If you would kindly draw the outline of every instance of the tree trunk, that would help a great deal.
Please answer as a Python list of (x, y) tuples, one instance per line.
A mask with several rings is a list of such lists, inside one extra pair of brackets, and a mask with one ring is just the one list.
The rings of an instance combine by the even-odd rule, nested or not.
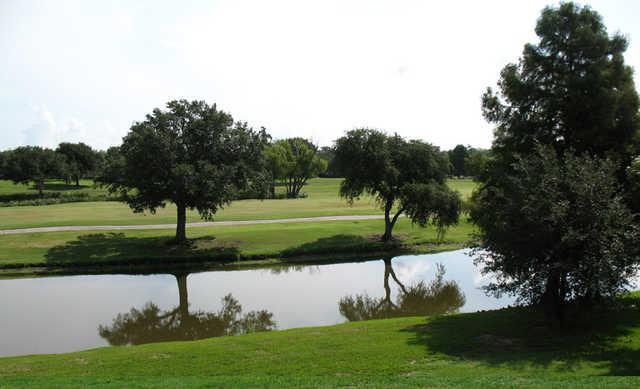
[(560, 272), (554, 269), (548, 276), (544, 292), (542, 298), (544, 309), (546, 316), (554, 319), (561, 322), (564, 318), (564, 296), (561, 292), (561, 279)]
[(382, 239), (386, 242), (394, 240), (392, 233), (392, 231), (399, 217), (405, 209), (400, 209), (391, 219), (390, 213), (393, 206), (394, 200), (387, 200), (385, 207), (385, 232)]
[(80, 187), (79, 178), (79, 176), (77, 176), (75, 177), (76, 187)]
[(176, 235), (175, 239), (176, 243), (181, 244), (186, 241), (186, 208), (184, 204), (176, 203), (177, 209), (177, 216)]
[(39, 195), (39, 197), (42, 198), (43, 196), (44, 181), (38, 181), (37, 180), (36, 185)]
[(393, 203), (393, 202), (388, 200), (385, 205), (385, 231), (382, 240), (386, 242), (389, 241), (393, 240), (392, 232), (393, 226), (393, 225), (392, 221), (390, 217), (390, 213)]

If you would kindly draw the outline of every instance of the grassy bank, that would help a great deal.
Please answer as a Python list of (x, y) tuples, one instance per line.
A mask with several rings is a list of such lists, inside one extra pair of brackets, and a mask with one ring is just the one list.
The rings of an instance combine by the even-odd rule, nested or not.
[[(8, 229), (34, 227), (82, 225), (121, 225), (175, 223), (176, 211), (172, 204), (168, 204), (166, 208), (158, 209), (157, 214), (134, 214), (127, 205), (119, 202), (103, 201), (60, 204), (41, 206), (0, 207), (0, 229)], [(324, 216), (378, 214), (382, 212), (370, 198), (364, 198), (350, 205), (338, 195), (339, 185), (342, 179), (312, 179), (303, 190), (308, 194), (308, 198), (276, 200), (242, 200), (236, 201), (216, 214), (215, 221), (236, 220), (276, 219), (283, 218)], [(450, 186), (459, 191), (465, 199), (474, 188), (474, 184), (470, 179), (449, 180)], [(189, 222), (202, 221), (196, 211), (189, 211), (187, 218)]]
[(327, 327), (307, 328), (185, 342), (161, 343), (130, 347), (104, 348), (70, 354), (33, 356), (0, 359), (0, 386), (66, 386), (109, 385), (119, 387), (289, 386), (327, 387), (344, 386), (389, 387), (426, 386), (492, 387), (496, 386), (555, 387), (638, 387), (640, 381), (640, 334), (640, 295), (637, 293), (620, 300), (620, 305), (605, 311), (574, 318), (576, 324), (562, 329), (548, 327), (541, 313), (535, 310), (522, 308), (445, 316), (405, 318), (351, 323)]
[(397, 246), (387, 247), (377, 239), (384, 229), (384, 222), (379, 220), (285, 223), (254, 225), (193, 228), (187, 232), (193, 243), (187, 247), (177, 247), (169, 244), (174, 235), (174, 230), (143, 230), (90, 233), (66, 232), (8, 235), (0, 236), (0, 270), (25, 266), (30, 267), (54, 267), (132, 265), (162, 265), (192, 262), (241, 260), (255, 260), (267, 258), (288, 258), (297, 256), (358, 253), (363, 254), (388, 250), (396, 252), (426, 252), (436, 250), (443, 244), (448, 248), (459, 248), (468, 240), (474, 227), (465, 221), (449, 230), (442, 243), (437, 244), (435, 229), (415, 226), (405, 219), (401, 219), (395, 229), (395, 234), (401, 240)]

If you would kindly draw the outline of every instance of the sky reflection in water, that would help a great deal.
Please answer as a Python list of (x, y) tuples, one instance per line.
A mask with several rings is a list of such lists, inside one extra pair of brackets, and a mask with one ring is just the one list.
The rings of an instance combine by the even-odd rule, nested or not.
[[(402, 310), (421, 313), (402, 300), (400, 284), (410, 289), (423, 280), (426, 288), (436, 277), (438, 264), (443, 264), (445, 271), (442, 281), (453, 281), (464, 297), (463, 302), (456, 296), (447, 307), (448, 311), (458, 310), (464, 312), (503, 307), (514, 302), (509, 298), (496, 299), (487, 296), (478, 288), (488, 281), (473, 264), (471, 259), (462, 250), (437, 254), (395, 257), (385, 266), (385, 260), (304, 267), (197, 273), (179, 276), (164, 274), (141, 276), (119, 275), (79, 276), (8, 280), (0, 281), (0, 356), (66, 352), (114, 344), (146, 343), (153, 340), (192, 339), (209, 336), (241, 333), (274, 328), (272, 321), (281, 329), (297, 327), (334, 324), (347, 321), (340, 311), (340, 302), (346, 297), (367, 296), (373, 302), (390, 302), (405, 307), (394, 310), (390, 305), (381, 317), (398, 315)], [(224, 298), (230, 294), (239, 307), (226, 305)], [(148, 323), (156, 334), (140, 332)], [(385, 278), (389, 284), (388, 296), (385, 286)], [(394, 281), (393, 272), (400, 283)]]

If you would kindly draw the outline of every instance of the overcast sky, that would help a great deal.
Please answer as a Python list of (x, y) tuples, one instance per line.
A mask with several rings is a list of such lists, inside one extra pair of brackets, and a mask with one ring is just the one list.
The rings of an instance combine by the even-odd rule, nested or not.
[[(133, 122), (172, 99), (204, 99), (255, 127), (265, 126), (274, 137), (304, 136), (326, 146), (345, 131), (357, 127), (379, 128), (411, 138), (419, 138), (448, 149), (459, 143), (488, 148), (492, 138), (492, 128), (481, 117), (480, 97), (485, 87), (494, 85), (504, 64), (518, 60), (525, 42), (535, 42), (534, 26), (541, 10), (549, 1), (272, 1), (52, 1), (0, 0), (0, 150), (30, 143), (51, 147), (62, 141), (82, 141), (100, 149), (119, 143)], [(640, 1), (590, 1), (593, 8), (601, 13), (610, 33), (620, 31), (631, 39), (625, 61), (640, 70)]]

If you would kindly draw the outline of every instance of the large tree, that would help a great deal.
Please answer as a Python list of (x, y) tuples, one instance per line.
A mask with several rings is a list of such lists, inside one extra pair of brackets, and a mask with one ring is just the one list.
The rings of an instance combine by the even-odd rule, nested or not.
[(587, 6), (581, 7), (573, 3), (564, 3), (557, 7), (548, 7), (543, 10), (535, 29), (539, 39), (538, 44), (526, 44), (522, 56), (517, 64), (509, 64), (502, 70), (497, 93), (489, 88), (483, 97), (482, 107), (485, 118), (497, 125), (493, 147), (493, 154), (506, 159), (517, 153), (531, 153), (536, 143), (553, 146), (559, 153), (569, 149), (582, 153), (617, 158), (624, 166), (630, 162), (640, 121), (638, 114), (639, 100), (635, 88), (632, 68), (625, 64), (623, 55), (627, 47), (627, 40), (620, 34), (609, 36), (600, 15)]
[(486, 186), (475, 193), (471, 216), (480, 229), (477, 260), (482, 263), (485, 272), (495, 273), (497, 279), (487, 289), (498, 295), (505, 293), (516, 294), (525, 303), (543, 303), (551, 316), (561, 319), (569, 301), (596, 302), (615, 295), (624, 290), (640, 265), (640, 231), (634, 220), (634, 215), (627, 207), (622, 189), (615, 176), (616, 164), (610, 160), (586, 155), (577, 156), (568, 151), (559, 157), (551, 147), (537, 146), (535, 154), (516, 156), (512, 171), (507, 172), (500, 186)]
[(173, 202), (177, 209), (176, 242), (181, 243), (186, 240), (186, 209), (196, 209), (204, 220), (211, 220), (219, 209), (233, 200), (236, 193), (251, 186), (264, 183), (263, 149), (268, 135), (263, 131), (254, 131), (244, 123), (234, 121), (231, 115), (201, 101), (180, 100), (167, 103), (167, 110), (155, 109), (146, 119), (133, 125), (119, 148), (109, 150), (101, 180), (109, 186), (111, 191), (120, 193), (135, 212), (147, 210), (154, 212), (159, 207), (164, 207), (167, 201)]
[(286, 188), (286, 194), (288, 198), (297, 198), (301, 190), (308, 180), (310, 178), (316, 177), (327, 168), (327, 163), (317, 155), (317, 147), (308, 140), (297, 137), (278, 140), (269, 145), (265, 152), (269, 168), (274, 179), (283, 181)]
[(486, 119), (497, 125), (490, 157), (482, 174), (482, 182), (473, 199), (472, 218), (479, 227), (479, 260), (487, 271), (494, 272), (499, 279), (490, 289), (496, 293), (511, 292), (528, 302), (542, 302), (557, 318), (562, 316), (567, 301), (591, 299), (616, 294), (635, 267), (636, 253), (629, 244), (629, 237), (636, 236), (633, 218), (622, 200), (627, 197), (622, 189), (628, 187), (626, 172), (636, 149), (639, 105), (630, 67), (625, 65), (623, 55), (628, 43), (620, 34), (609, 36), (600, 16), (588, 7), (564, 3), (557, 7), (548, 7), (543, 10), (536, 27), (539, 43), (526, 45), (521, 60), (502, 69), (498, 94), (489, 89), (483, 97), (483, 111)]
[(384, 211), (385, 219), (385, 229), (383, 240), (388, 241), (393, 239), (392, 230), (400, 215), (404, 213), (414, 222), (422, 226), (432, 223), (438, 227), (439, 236), (447, 227), (458, 222), (461, 204), (460, 195), (447, 186), (446, 179), (449, 169), (448, 157), (435, 146), (416, 140), (407, 141), (397, 135), (389, 136), (381, 131), (369, 129), (358, 129), (350, 131), (336, 141), (335, 161), (339, 172), (345, 178), (340, 187), (340, 195), (351, 201), (365, 194), (373, 196), (380, 204)]
[(60, 143), (55, 151), (65, 157), (65, 172), (75, 183), (78, 188), (80, 185), (80, 179), (86, 177), (90, 174), (95, 172), (99, 161), (99, 154), (89, 146), (83, 143)]
[(62, 173), (62, 167), (64, 162), (60, 155), (56, 154), (53, 150), (39, 147), (29, 146), (23, 146), (6, 152), (4, 164), (4, 178), (9, 179), (16, 183), (27, 184), (32, 182), (42, 197), (44, 186), (46, 179), (59, 177)]

